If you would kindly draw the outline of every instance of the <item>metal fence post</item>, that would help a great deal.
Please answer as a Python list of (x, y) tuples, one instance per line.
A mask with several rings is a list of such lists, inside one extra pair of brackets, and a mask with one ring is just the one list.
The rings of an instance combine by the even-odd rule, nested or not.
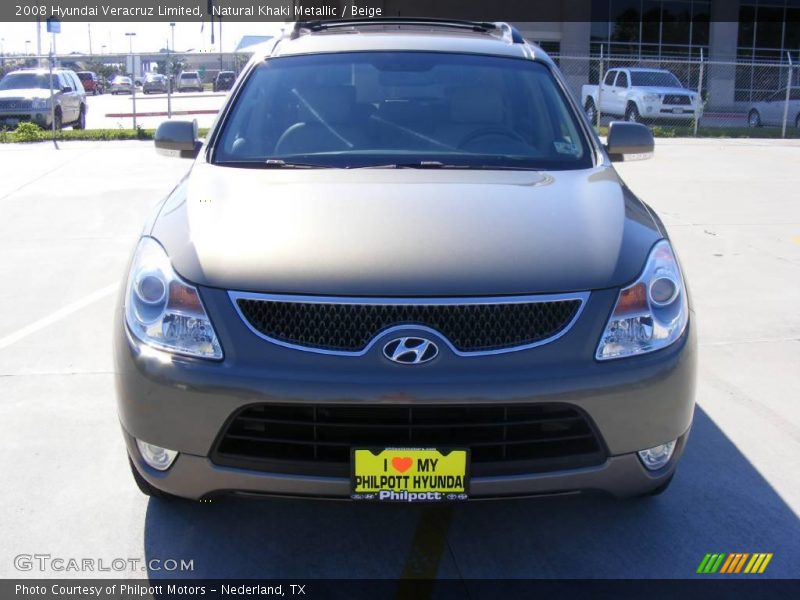
[(702, 85), (704, 74), (704, 55), (702, 47), (701, 49), (699, 73), (699, 77), (697, 86), (698, 100), (698, 104), (695, 109), (693, 135), (697, 138), (700, 114), (700, 107), (703, 106), (702, 91)]
[(166, 70), (167, 72), (167, 113), (168, 119), (172, 119), (172, 59), (168, 50), (168, 57)]
[(132, 74), (131, 72), (132, 88), (132, 116), (133, 130), (137, 130), (136, 109), (136, 63), (135, 56), (131, 54)]
[(788, 61), (788, 67), (785, 99), (782, 123), (782, 138), (786, 138), (786, 132), (788, 116), (792, 78), (792, 73), (793, 65), (790, 52), (788, 50), (786, 53)]
[(596, 124), (598, 135), (600, 131), (601, 119), (601, 108), (602, 90), (604, 75), (604, 45), (600, 45), (599, 75), (597, 99), (596, 114), (597, 112), (597, 126)]
[[(52, 50), (48, 61), (49, 65), (50, 109), (51, 117), (51, 125), (53, 142), (56, 143), (56, 137), (55, 108), (53, 84), (53, 68), (54, 58)], [(37, 63), (41, 60), (38, 56), (37, 58)]]

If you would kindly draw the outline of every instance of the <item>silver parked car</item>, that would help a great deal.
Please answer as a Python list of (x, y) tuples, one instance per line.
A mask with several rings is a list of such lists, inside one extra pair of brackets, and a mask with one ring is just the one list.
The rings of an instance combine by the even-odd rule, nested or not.
[(0, 126), (14, 127), (21, 122), (30, 122), (47, 129), (52, 128), (60, 129), (65, 125), (71, 125), (76, 129), (83, 129), (86, 125), (87, 103), (83, 84), (73, 71), (64, 69), (53, 69), (52, 80), (48, 69), (25, 69), (8, 73), (0, 81)]
[(622, 497), (660, 493), (669, 485), (689, 435), (694, 410), (696, 327), (683, 271), (661, 219), (620, 180), (612, 162), (653, 152), (651, 131), (639, 123), (613, 123), (603, 146), (552, 59), (507, 24), (399, 19), (300, 23), (267, 54), (256, 54), (240, 76), (205, 141), (198, 140), (197, 122), (168, 121), (157, 129), (155, 145), (161, 153), (195, 159), (190, 171), (152, 214), (134, 251), (116, 315), (114, 342), (119, 414), (134, 479), (145, 494), (197, 499), (225, 493), (349, 498), (364, 501), (445, 501), (600, 490)]
[(112, 95), (123, 94), (132, 94), (134, 90), (134, 84), (132, 78), (125, 76), (115, 76), (111, 82), (110, 89)]
[[(773, 92), (766, 100), (754, 103), (748, 110), (748, 123), (750, 127), (771, 126), (782, 126), (786, 107), (786, 88)], [(800, 129), (800, 87), (792, 87), (790, 91), (787, 117), (787, 125)]]

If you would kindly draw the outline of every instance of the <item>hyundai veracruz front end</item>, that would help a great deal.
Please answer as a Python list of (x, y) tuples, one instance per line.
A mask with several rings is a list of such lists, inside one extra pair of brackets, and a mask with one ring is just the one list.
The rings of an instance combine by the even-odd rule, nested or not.
[(326, 497), (384, 501), (439, 501), (600, 490), (622, 497), (658, 493), (671, 481), (693, 420), (696, 349), (693, 314), (681, 267), (661, 221), (617, 176), (611, 161), (653, 152), (650, 132), (639, 124), (615, 123), (602, 146), (552, 61), (506, 24), (405, 20), (303, 23), (249, 62), (204, 142), (197, 139), (196, 123), (167, 122), (156, 133), (160, 152), (194, 159), (190, 172), (154, 211), (133, 254), (117, 314), (115, 354), (119, 412), (133, 473), (144, 493), (197, 499), (224, 493)]

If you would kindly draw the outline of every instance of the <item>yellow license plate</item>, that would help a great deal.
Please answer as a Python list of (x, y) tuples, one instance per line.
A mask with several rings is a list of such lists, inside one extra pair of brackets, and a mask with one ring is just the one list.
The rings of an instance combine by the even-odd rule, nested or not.
[(468, 450), (462, 449), (443, 450), (439, 449), (421, 449), (390, 448), (386, 449), (353, 449), (352, 454), (352, 498), (359, 500), (397, 501), (404, 502), (463, 500), (468, 498)]

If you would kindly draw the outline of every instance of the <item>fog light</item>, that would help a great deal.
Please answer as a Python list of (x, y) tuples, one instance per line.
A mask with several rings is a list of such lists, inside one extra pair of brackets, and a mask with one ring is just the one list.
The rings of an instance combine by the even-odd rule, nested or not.
[(177, 451), (167, 449), (151, 444), (142, 441), (137, 439), (137, 446), (142, 457), (149, 466), (160, 471), (164, 471), (168, 469), (174, 461), (178, 454)]
[(638, 452), (639, 458), (647, 469), (652, 471), (657, 470), (665, 466), (669, 461), (673, 453), (676, 441), (672, 441), (648, 449), (642, 450)]

